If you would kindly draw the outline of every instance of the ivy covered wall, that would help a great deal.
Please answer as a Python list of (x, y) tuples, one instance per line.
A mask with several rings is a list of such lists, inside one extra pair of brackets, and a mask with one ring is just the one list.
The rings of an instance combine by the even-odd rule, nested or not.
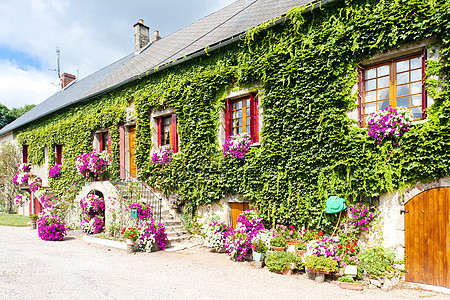
[[(297, 8), (290, 11), (286, 20), (276, 27), (264, 28), (266, 24), (250, 31), (245, 41), (240, 42), (150, 75), (114, 93), (32, 126), (19, 135), (21, 141), (31, 145), (31, 162), (42, 162), (42, 145), (62, 143), (64, 147), (65, 170), (74, 177), (73, 162), (76, 155), (91, 149), (92, 130), (120, 124), (123, 120), (127, 100), (134, 99), (137, 113), (137, 143), (136, 158), (140, 176), (152, 186), (166, 191), (180, 194), (188, 211), (194, 212), (199, 205), (216, 202), (226, 194), (242, 194), (258, 207), (267, 222), (314, 225), (324, 207), (325, 199), (335, 193), (354, 201), (360, 195), (377, 195), (407, 186), (417, 181), (428, 181), (449, 174), (450, 144), (450, 104), (448, 84), (450, 45), (450, 4), (443, 0), (428, 1), (410, 0), (360, 1), (340, 0), (322, 7), (314, 6), (311, 12), (303, 13), (305, 8)], [(427, 89), (436, 102), (428, 112), (428, 121), (414, 126), (404, 137), (400, 146), (378, 145), (369, 139), (366, 130), (354, 126), (354, 121), (347, 117), (346, 112), (355, 108), (356, 95), (351, 92), (357, 80), (357, 67), (360, 62), (374, 55), (409, 44), (422, 41), (432, 37), (440, 50), (440, 61), (427, 64), (427, 74), (443, 74), (441, 81), (427, 80)], [(225, 95), (230, 89), (257, 86), (263, 90), (260, 105), (263, 109), (264, 126), (261, 130), (261, 147), (254, 147), (243, 160), (223, 158), (218, 141), (219, 113), (225, 106)], [(151, 110), (173, 107), (177, 115), (180, 151), (168, 165), (151, 165), (151, 130), (149, 118)], [(114, 152), (118, 156), (117, 129), (112, 133)], [(64, 177), (59, 185), (68, 184), (70, 177)]]

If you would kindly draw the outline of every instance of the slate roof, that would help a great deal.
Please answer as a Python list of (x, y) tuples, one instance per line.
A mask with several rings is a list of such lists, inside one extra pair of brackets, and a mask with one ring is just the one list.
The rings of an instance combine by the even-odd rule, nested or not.
[(52, 96), (16, 120), (0, 130), (0, 135), (16, 129), (42, 117), (79, 101), (83, 101), (140, 77), (148, 71), (152, 71), (170, 62), (190, 56), (203, 50), (208, 46), (216, 45), (233, 37), (237, 37), (249, 29), (280, 16), (284, 16), (290, 8), (316, 1), (306, 0), (239, 0), (170, 35), (152, 43), (139, 53), (135, 55), (131, 54), (91, 75), (70, 85)]

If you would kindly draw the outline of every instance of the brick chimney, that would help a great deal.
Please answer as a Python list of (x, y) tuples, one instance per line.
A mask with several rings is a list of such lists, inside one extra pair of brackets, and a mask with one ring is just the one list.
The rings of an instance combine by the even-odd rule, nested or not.
[(135, 46), (135, 52), (139, 52), (142, 49), (149, 44), (150, 40), (149, 35), (149, 27), (148, 27), (144, 25), (144, 21), (141, 19), (139, 19), (139, 22), (134, 25)]
[(159, 31), (157, 30), (155, 30), (153, 35), (152, 38), (152, 43), (153, 43), (161, 39), (161, 37), (159, 35)]
[(61, 76), (61, 88), (63, 89), (67, 86), (73, 81), (77, 78), (74, 75), (66, 73), (63, 73)]

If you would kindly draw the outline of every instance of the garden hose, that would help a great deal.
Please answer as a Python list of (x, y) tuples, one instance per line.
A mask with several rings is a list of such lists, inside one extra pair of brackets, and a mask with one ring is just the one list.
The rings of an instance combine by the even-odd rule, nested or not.
[(342, 211), (341, 212), (340, 210), (339, 215), (338, 221), (331, 237), (333, 237), (339, 225)]

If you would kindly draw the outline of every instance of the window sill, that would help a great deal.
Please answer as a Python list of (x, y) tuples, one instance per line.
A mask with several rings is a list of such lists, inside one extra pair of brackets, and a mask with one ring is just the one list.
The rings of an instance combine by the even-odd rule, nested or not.
[(257, 142), (259, 143), (254, 143), (250, 146), (253, 147), (260, 147), (261, 145), (261, 143)]

